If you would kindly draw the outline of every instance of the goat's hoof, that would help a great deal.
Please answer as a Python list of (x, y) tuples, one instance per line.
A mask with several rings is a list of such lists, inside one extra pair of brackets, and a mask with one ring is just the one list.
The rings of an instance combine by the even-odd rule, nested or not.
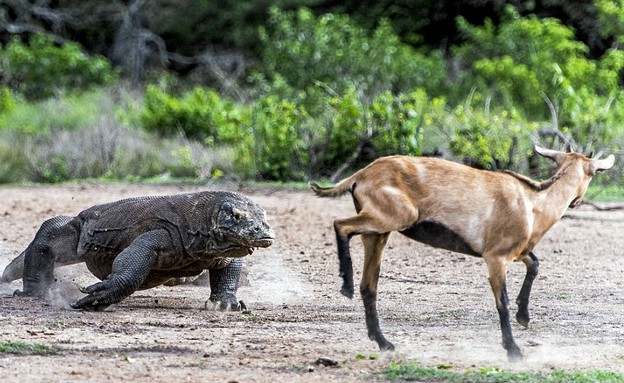
[(530, 315), (519, 312), (516, 315), (516, 320), (519, 324), (525, 328), (529, 328), (528, 327), (530, 320), (529, 316)]
[(395, 346), (384, 338), (380, 340), (377, 340), (378, 346), (379, 344), (380, 351), (393, 351), (395, 350)]
[(508, 350), (507, 354), (509, 362), (515, 363), (516, 362), (520, 362), (523, 360), (523, 356), (519, 348), (516, 345), (516, 348)]
[(353, 287), (351, 287), (343, 286), (341, 290), (341, 294), (350, 299), (352, 299), (354, 294), (354, 291)]

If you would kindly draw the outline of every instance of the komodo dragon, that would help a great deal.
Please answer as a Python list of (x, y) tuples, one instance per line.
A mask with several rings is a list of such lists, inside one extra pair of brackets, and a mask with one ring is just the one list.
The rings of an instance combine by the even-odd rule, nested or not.
[(195, 193), (156, 197), (137, 197), (94, 206), (83, 211), (75, 217), (58, 216), (44, 222), (27, 248), (5, 268), (1, 280), (7, 282), (23, 278), (23, 290), (16, 295), (44, 297), (54, 280), (54, 267), (85, 262), (89, 270), (102, 281), (80, 290), (88, 295), (71, 304), (71, 308), (99, 311), (126, 298), (137, 290), (151, 288), (163, 284), (172, 285), (184, 282), (208, 269), (211, 289), (210, 300), (220, 305), (221, 309), (240, 309), (236, 294), (243, 257), (251, 254), (255, 248), (271, 246), (275, 235), (267, 220), (263, 208), (245, 196), (233, 192), (206, 191)]

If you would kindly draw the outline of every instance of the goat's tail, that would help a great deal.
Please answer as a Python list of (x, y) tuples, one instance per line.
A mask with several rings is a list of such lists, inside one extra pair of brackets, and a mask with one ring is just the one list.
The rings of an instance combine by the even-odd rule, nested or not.
[(337, 197), (345, 194), (352, 191), (355, 184), (356, 183), (349, 178), (346, 179), (331, 187), (320, 187), (317, 183), (311, 182), (309, 184), (311, 188), (315, 193), (319, 197)]

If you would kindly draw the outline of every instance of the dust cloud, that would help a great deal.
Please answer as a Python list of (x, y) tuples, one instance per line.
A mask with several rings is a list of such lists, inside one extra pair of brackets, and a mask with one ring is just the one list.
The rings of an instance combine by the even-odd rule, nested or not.
[(250, 302), (263, 303), (268, 303), (274, 305), (279, 305), (293, 303), (301, 300), (312, 295), (312, 289), (303, 280), (299, 273), (285, 265), (281, 257), (276, 254), (267, 254), (261, 261), (250, 266), (250, 271), (248, 276), (250, 286), (239, 289), (239, 297)]

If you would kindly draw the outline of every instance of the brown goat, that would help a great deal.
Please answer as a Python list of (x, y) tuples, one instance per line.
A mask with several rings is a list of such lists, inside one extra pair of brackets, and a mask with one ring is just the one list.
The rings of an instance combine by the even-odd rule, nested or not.
[(350, 218), (335, 220), (334, 225), (337, 239), (340, 274), (343, 279), (342, 294), (352, 299), (354, 290), (352, 263), (349, 248), (349, 239), (355, 235), (361, 235), (364, 247), (364, 264), (360, 289), (364, 305), (369, 338), (377, 342), (381, 350), (393, 350), (395, 346), (382, 335), (376, 306), (377, 290), (383, 249), (391, 232), (396, 231), (412, 239), (432, 246), (475, 256), (481, 256), (487, 264), (490, 282), (500, 319), (503, 344), (510, 360), (522, 360), (522, 353), (513, 338), (510, 324), (506, 286), (506, 268), (509, 261), (521, 261), (527, 266), (527, 273), (517, 299), (518, 309), (516, 319), (523, 326), (528, 326), (529, 320), (528, 304), (532, 283), (538, 272), (538, 260), (532, 251), (540, 239), (563, 215), (567, 208), (578, 206), (594, 173), (613, 167), (614, 155), (602, 160), (591, 159), (577, 153), (565, 153), (534, 146), (537, 153), (554, 161), (558, 169), (554, 176), (544, 182), (536, 182), (527, 177), (511, 172), (495, 172), (480, 170), (442, 159), (404, 156), (382, 157), (330, 188), (323, 188), (313, 183), (309, 184), (319, 197), (335, 197), (351, 192), (357, 215)]

